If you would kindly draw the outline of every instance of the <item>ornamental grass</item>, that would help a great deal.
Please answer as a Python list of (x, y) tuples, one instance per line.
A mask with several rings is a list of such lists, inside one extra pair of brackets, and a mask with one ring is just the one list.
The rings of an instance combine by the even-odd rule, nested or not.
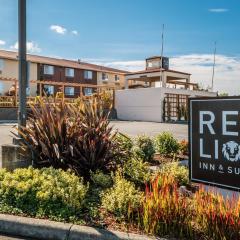
[(193, 216), (193, 212), (191, 208), (192, 207), (190, 199), (180, 195), (178, 189), (178, 184), (172, 176), (163, 175), (157, 177), (151, 182), (150, 186), (146, 186), (145, 198), (139, 213), (140, 223), (143, 227), (144, 231), (150, 234), (161, 236), (170, 235), (180, 237), (187, 236), (192, 237), (192, 228), (191, 223)]
[(240, 198), (238, 199), (234, 195), (230, 198), (224, 199), (223, 196), (217, 193), (209, 192), (211, 193), (206, 193), (202, 187), (195, 195), (194, 201), (196, 213), (197, 222), (203, 230), (204, 234), (208, 236), (212, 239), (219, 240), (240, 240)]

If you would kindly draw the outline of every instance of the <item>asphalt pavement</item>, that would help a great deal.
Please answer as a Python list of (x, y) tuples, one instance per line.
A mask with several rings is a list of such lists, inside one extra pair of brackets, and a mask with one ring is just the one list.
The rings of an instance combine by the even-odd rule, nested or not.
[[(160, 133), (165, 131), (170, 132), (179, 140), (187, 139), (188, 137), (188, 126), (185, 124), (159, 123), (153, 122), (127, 121), (111, 121), (111, 125), (120, 132), (124, 133), (132, 137), (136, 137), (135, 136), (144, 134), (152, 137)], [(13, 136), (11, 132), (16, 130), (13, 128), (17, 126), (16, 124), (7, 124), (2, 123), (1, 125), (0, 123), (0, 161), (2, 156), (1, 151), (1, 145), (8, 144), (12, 143), (12, 140)]]

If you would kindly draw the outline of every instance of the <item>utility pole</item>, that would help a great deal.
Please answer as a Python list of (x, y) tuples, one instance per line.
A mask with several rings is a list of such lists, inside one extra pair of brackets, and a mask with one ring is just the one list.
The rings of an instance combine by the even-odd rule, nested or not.
[(26, 126), (26, 97), (27, 77), (27, 70), (26, 49), (26, 0), (18, 0), (18, 53), (19, 73), (19, 99), (18, 120), (18, 124), (19, 130), (22, 126)]
[(214, 43), (214, 56), (213, 67), (212, 76), (211, 89), (213, 92), (214, 88), (214, 81), (215, 71), (216, 57), (216, 40)]
[(163, 57), (164, 43), (164, 23), (162, 26), (162, 36), (161, 34), (162, 41), (161, 54), (160, 69), (160, 87), (162, 87), (162, 82), (163, 78), (162, 74), (163, 62)]

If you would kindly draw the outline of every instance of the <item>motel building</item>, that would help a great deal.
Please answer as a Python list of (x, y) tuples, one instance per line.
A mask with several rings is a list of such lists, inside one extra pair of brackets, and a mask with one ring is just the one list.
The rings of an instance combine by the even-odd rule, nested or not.
[[(45, 93), (55, 96), (57, 93), (62, 92), (66, 98), (76, 98), (80, 96), (88, 96), (93, 94), (100, 88), (108, 88), (120, 89), (124, 87), (125, 81), (125, 75), (126, 71), (121, 70), (84, 62), (80, 60), (71, 60), (48, 57), (27, 54), (27, 59), (28, 65), (27, 69), (28, 79), (28, 86), (27, 93), (28, 97), (33, 97)], [(18, 52), (0, 50), (0, 96), (11, 96), (15, 95), (18, 89)]]
[(132, 120), (161, 122), (184, 121), (188, 121), (188, 99), (194, 97), (212, 97), (217, 96), (217, 93), (207, 91), (199, 90), (197, 84), (191, 82), (191, 74), (170, 69), (169, 58), (165, 57), (155, 56), (146, 59), (146, 66), (144, 70), (125, 74), (125, 89), (116, 91), (116, 106), (118, 118), (124, 120)]
[[(27, 95), (29, 102), (34, 101), (36, 96), (44, 96), (44, 94), (51, 96), (63, 96), (71, 101), (71, 99), (86, 96), (90, 96), (103, 90), (114, 92), (113, 97), (114, 106), (117, 112), (118, 119), (123, 120), (164, 122), (181, 121), (188, 121), (188, 99), (191, 97), (212, 97), (217, 95), (217, 93), (199, 90), (197, 84), (191, 82), (191, 74), (170, 69), (169, 58), (157, 56), (151, 57), (146, 59), (146, 66), (144, 70), (136, 72), (131, 72), (84, 62), (79, 59), (78, 61), (33, 55), (27, 54), (27, 73), (28, 77), (27, 88)], [(6, 112), (3, 107), (16, 107), (18, 94), (18, 53), (11, 51), (0, 50), (0, 111)]]

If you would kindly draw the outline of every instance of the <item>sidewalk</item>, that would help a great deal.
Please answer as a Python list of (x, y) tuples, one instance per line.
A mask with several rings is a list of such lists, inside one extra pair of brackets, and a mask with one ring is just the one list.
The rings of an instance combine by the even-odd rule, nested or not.
[[(2, 234), (11, 235), (27, 238), (31, 238), (36, 239), (43, 240), (155, 240), (161, 238), (155, 238), (142, 235), (135, 234), (129, 233), (124, 232), (112, 231), (91, 227), (77, 225), (46, 220), (29, 218), (10, 215), (0, 214), (0, 231)], [(160, 240), (166, 240), (165, 238)]]

